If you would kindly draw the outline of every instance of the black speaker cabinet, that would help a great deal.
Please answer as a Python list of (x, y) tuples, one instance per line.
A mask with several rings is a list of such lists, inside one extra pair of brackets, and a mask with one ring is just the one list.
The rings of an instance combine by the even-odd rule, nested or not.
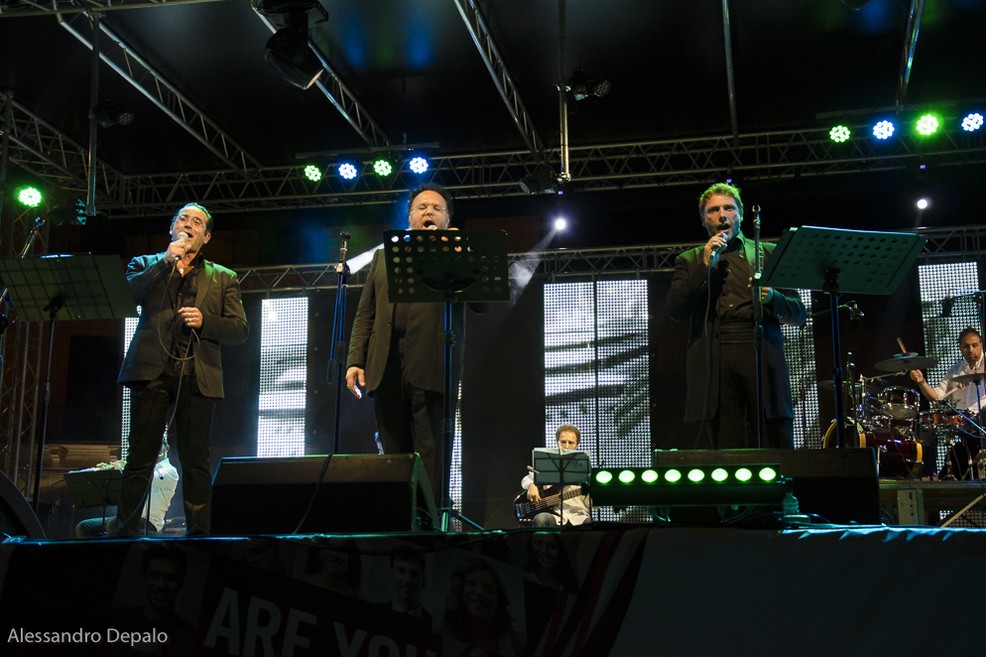
[(802, 514), (815, 514), (832, 523), (880, 524), (879, 490), (875, 451), (870, 448), (848, 448), (844, 449), (807, 449), (789, 450), (767, 449), (691, 450), (672, 451), (655, 450), (653, 461), (654, 466), (676, 466), (685, 467), (694, 465), (775, 463), (780, 465), (780, 474), (793, 479), (793, 492), (799, 503), (799, 509)]
[[(215, 475), (212, 492), (211, 533), (221, 535), (247, 535), (254, 534), (404, 532), (438, 528), (439, 524), (430, 484), (420, 459), (416, 454), (386, 455), (337, 455), (329, 457), (323, 455), (277, 458), (227, 457), (222, 459)], [(316, 485), (324, 466), (325, 470), (320, 485)]]
[(6, 534), (12, 536), (24, 536), (34, 539), (42, 539), (46, 538), (45, 532), (36, 514), (27, 501), (21, 494), (13, 482), (2, 473), (0, 473), (0, 534)]

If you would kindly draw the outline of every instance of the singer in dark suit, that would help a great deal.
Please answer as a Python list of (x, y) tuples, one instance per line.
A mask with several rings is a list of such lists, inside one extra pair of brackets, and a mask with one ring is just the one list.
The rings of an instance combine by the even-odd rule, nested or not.
[(209, 452), (212, 419), (216, 402), (224, 397), (220, 346), (244, 343), (250, 330), (243, 308), (236, 273), (203, 257), (200, 251), (211, 238), (214, 221), (205, 207), (190, 202), (174, 215), (170, 229), (171, 242), (163, 253), (133, 257), (125, 273), (135, 302), (142, 308), (137, 327), (117, 381), (131, 389), (131, 421), (128, 453), (122, 479), (118, 518), (119, 533), (137, 534), (140, 512), (149, 489), (149, 482), (166, 427), (171, 423), (172, 444), (176, 446), (182, 469), (183, 499), (188, 535), (208, 534), (211, 491)]
[[(444, 412), (444, 303), (390, 303), (384, 253), (381, 249), (374, 255), (355, 315), (347, 361), (346, 383), (357, 399), (362, 396), (361, 387), (373, 398), (379, 437), (385, 453), (419, 453), (439, 505), (443, 489), (440, 478), (449, 476), (442, 466), (442, 423)], [(408, 205), (408, 225), (411, 230), (448, 229), (452, 211), (452, 199), (443, 187), (426, 184), (412, 191)], [(453, 307), (453, 331), (458, 338), (454, 354), (461, 354), (464, 324), (462, 304)], [(456, 357), (453, 371), (457, 373), (460, 359)]]
[[(761, 288), (760, 297), (763, 309), (763, 351), (764, 429), (765, 445), (756, 445), (757, 398), (754, 341), (754, 287), (750, 284), (755, 268), (755, 242), (742, 235), (743, 206), (739, 188), (721, 182), (711, 186), (699, 198), (699, 215), (709, 237), (707, 243), (678, 255), (667, 301), (668, 314), (676, 321), (689, 320), (687, 355), (685, 422), (704, 422), (712, 448), (793, 447), (793, 408), (789, 376), (784, 356), (781, 324), (801, 325), (806, 320), (806, 311), (796, 291)], [(761, 241), (762, 262), (766, 262), (775, 246)]]

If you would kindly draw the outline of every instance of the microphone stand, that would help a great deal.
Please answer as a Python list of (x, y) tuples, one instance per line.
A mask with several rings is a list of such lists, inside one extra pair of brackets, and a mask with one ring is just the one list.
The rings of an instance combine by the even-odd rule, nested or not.
[(333, 454), (339, 453), (340, 435), (341, 397), (342, 383), (345, 379), (345, 346), (344, 333), (346, 326), (346, 304), (349, 269), (346, 259), (348, 239), (352, 236), (346, 232), (340, 232), (341, 241), (339, 262), (336, 266), (337, 283), (331, 342), (327, 378), (328, 382), (335, 385), (335, 414), (333, 432)]
[(751, 209), (754, 214), (754, 256), (753, 291), (755, 372), (757, 399), (757, 421), (756, 425), (757, 439), (757, 447), (762, 448), (764, 444), (766, 410), (764, 396), (764, 386), (762, 369), (763, 363), (763, 345), (764, 341), (763, 326), (763, 308), (760, 283), (762, 262), (761, 263), (760, 232), (760, 205), (754, 205)]

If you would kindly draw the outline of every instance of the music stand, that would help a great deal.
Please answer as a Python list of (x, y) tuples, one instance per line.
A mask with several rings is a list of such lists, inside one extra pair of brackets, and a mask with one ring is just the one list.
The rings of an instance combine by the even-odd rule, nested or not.
[(54, 324), (56, 319), (82, 320), (113, 319), (136, 316), (136, 308), (117, 256), (95, 256), (90, 253), (46, 255), (34, 258), (6, 257), (0, 259), (0, 275), (14, 300), (18, 318), (33, 321), (48, 320), (50, 324), (46, 375), (44, 387), (41, 436), (38, 441), (33, 488), (33, 501), (35, 512), (39, 509), (40, 489), (50, 393)]
[(118, 505), (121, 491), (122, 472), (113, 467), (106, 469), (90, 469), (66, 472), (64, 476), (66, 486), (74, 501), (75, 506), (82, 508), (102, 506), (103, 533), (107, 532), (106, 515), (106, 507), (112, 505)]
[(393, 230), (384, 232), (384, 260), (385, 261), (390, 303), (444, 302), (444, 404), (441, 449), (441, 531), (447, 531), (451, 515), (479, 529), (483, 528), (452, 508), (449, 492), (449, 480), (454, 432), (455, 401), (453, 392), (456, 369), (453, 359), (456, 340), (453, 325), (453, 303), (505, 301), (509, 299), (508, 263), (506, 233), (501, 230)]
[(559, 485), (559, 514), (561, 518), (560, 525), (564, 526), (564, 486), (582, 484), (588, 480), (591, 469), (591, 462), (587, 453), (580, 450), (571, 450), (559, 448), (533, 448), (532, 453), (532, 465), (534, 472), (534, 482), (540, 487), (544, 485)]
[(832, 327), (833, 357), (833, 379), (835, 406), (837, 447), (845, 448), (842, 394), (843, 380), (839, 320), (839, 293), (889, 295), (895, 291), (926, 242), (921, 236), (911, 233), (882, 232), (802, 226), (785, 229), (765, 268), (761, 283), (765, 287), (804, 289), (822, 291), (829, 295)]

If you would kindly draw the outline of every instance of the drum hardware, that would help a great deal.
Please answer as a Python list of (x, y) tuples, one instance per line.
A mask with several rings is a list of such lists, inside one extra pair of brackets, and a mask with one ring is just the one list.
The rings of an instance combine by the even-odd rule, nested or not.
[(967, 374), (957, 375), (951, 378), (951, 382), (960, 384), (967, 383), (972, 383), (978, 385), (986, 380), (986, 373), (971, 373)]
[[(894, 427), (866, 426), (848, 421), (845, 424), (849, 447), (874, 447), (877, 456), (878, 476), (888, 478), (906, 478), (920, 475), (923, 468), (923, 446), (911, 435)], [(835, 447), (836, 420), (833, 419), (823, 439), (823, 448)]]

